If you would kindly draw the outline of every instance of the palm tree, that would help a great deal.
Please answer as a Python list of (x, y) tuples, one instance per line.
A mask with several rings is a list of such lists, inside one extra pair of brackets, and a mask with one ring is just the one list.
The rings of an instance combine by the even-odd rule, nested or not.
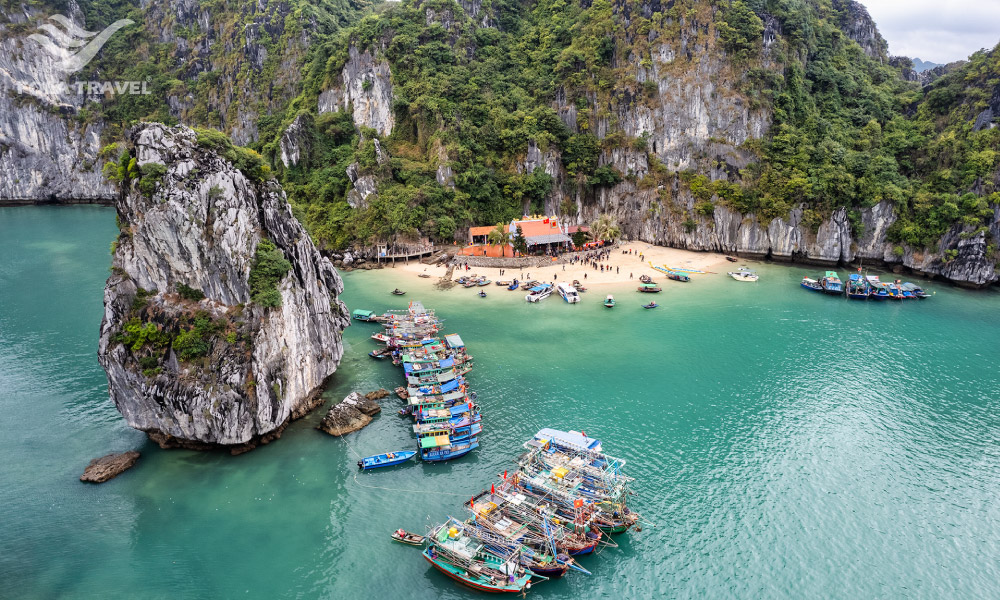
[(505, 246), (508, 244), (511, 237), (509, 233), (505, 229), (503, 223), (498, 223), (496, 227), (487, 234), (487, 242), (489, 246), (500, 246), (502, 250), (502, 256), (505, 256)]
[(602, 213), (598, 219), (591, 223), (590, 228), (590, 232), (591, 238), (595, 241), (601, 241), (603, 240), (612, 241), (621, 235), (621, 229), (611, 216)]

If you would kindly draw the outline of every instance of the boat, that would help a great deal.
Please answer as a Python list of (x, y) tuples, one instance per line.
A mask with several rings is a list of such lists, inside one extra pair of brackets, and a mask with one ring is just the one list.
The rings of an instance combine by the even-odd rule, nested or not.
[(480, 290), (477, 295), (482, 298), (486, 298), (487, 296), (487, 292), (486, 294), (485, 290)]
[(409, 395), (405, 386), (399, 386), (394, 389), (394, 393), (396, 394), (398, 398), (405, 400), (409, 398)]
[(419, 275), (418, 273), (418, 277), (423, 278), (431, 278), (431, 275), (426, 273), (420, 273)]
[(641, 283), (653, 283), (653, 281), (650, 276), (643, 274), (644, 275), (640, 275), (639, 279)]
[(643, 283), (636, 289), (640, 292), (647, 293), (657, 293), (662, 291), (662, 288), (653, 283)]
[(395, 452), (385, 453), (377, 455), (366, 457), (358, 461), (358, 467), (364, 470), (396, 465), (405, 462), (417, 454), (415, 451), (397, 451)]
[(572, 285), (578, 292), (582, 293), (587, 291), (587, 288), (581, 284), (579, 280), (574, 280), (572, 281)]
[(805, 289), (816, 292), (823, 292), (824, 290), (822, 284), (817, 280), (804, 276), (800, 284)]
[(692, 274), (706, 274), (711, 272), (692, 268), (672, 267), (666, 267), (671, 271), (687, 273)]
[(609, 294), (603, 303), (605, 307), (609, 308), (613, 308), (615, 305), (615, 300), (613, 296)]
[(673, 280), (683, 282), (690, 282), (690, 277), (686, 274), (673, 271), (667, 270), (665, 274), (666, 274), (667, 278)]
[(426, 540), (425, 536), (420, 535), (408, 532), (400, 528), (395, 531), (391, 534), (391, 538), (395, 541), (405, 544), (416, 546), (422, 546)]
[(930, 295), (925, 292), (921, 287), (916, 284), (909, 282), (905, 282), (900, 285), (905, 292), (910, 292), (915, 298), (920, 299), (924, 299), (929, 297)]
[(476, 278), (470, 278), (466, 280), (466, 281), (462, 283), (463, 287), (469, 288), (478, 286), (479, 282), (480, 281)]
[(529, 294), (526, 295), (525, 300), (532, 303), (536, 303), (550, 296), (553, 288), (551, 284), (540, 284), (530, 289)]
[[(531, 589), (531, 578), (545, 579), (545, 577), (525, 570), (521, 567), (485, 551), (485, 545), (465, 537), (457, 537), (454, 541), (448, 538), (449, 529), (441, 528), (446, 535), (442, 538), (439, 534), (431, 538), (431, 545), (422, 551), (422, 556), (434, 567), (445, 575), (471, 588), (485, 592), (522, 594)], [(458, 543), (463, 539), (467, 543)], [(518, 574), (518, 569), (525, 572)], [(513, 574), (513, 581), (509, 580)]]
[(381, 360), (381, 359), (390, 358), (392, 354), (393, 350), (387, 347), (388, 348), (382, 348), (369, 352), (369, 356), (373, 358)]
[(519, 283), (517, 279), (515, 279), (507, 286), (507, 290), (509, 291), (513, 291), (518, 289), (519, 287)]
[(391, 339), (390, 337), (382, 333), (376, 333), (369, 337), (374, 340), (381, 343), (388, 343)]
[(491, 280), (485, 278), (481, 278), (477, 281), (477, 285), (481, 287), (486, 286), (492, 282)]
[(735, 257), (731, 256), (725, 256), (725, 259), (730, 262), (736, 262), (739, 260)]
[(729, 276), (738, 281), (753, 282), (757, 281), (759, 277), (755, 272), (745, 267), (740, 267), (737, 271), (728, 273)]
[(525, 282), (520, 285), (521, 289), (526, 291), (541, 284), (542, 282), (535, 280), (531, 280)]
[(568, 303), (572, 304), (580, 302), (580, 298), (578, 293), (574, 286), (566, 283), (559, 283), (556, 288), (561, 297)]
[(397, 288), (391, 292), (391, 294), (399, 296), (405, 295), (405, 291), (402, 291)]
[(649, 302), (651, 303), (641, 306), (645, 309), (651, 309), (655, 308), (659, 306), (656, 302)]
[(825, 272), (825, 276), (819, 280), (825, 293), (833, 295), (839, 295), (844, 293), (844, 286), (837, 273), (829, 270)]
[(352, 318), (360, 321), (369, 322), (376, 321), (377, 315), (373, 311), (365, 310), (361, 310), (359, 309), (352, 312)]
[(846, 288), (846, 292), (848, 299), (859, 300), (867, 300), (869, 295), (869, 291), (867, 283), (863, 276), (857, 273), (852, 273), (849, 278)]
[(866, 278), (868, 284), (869, 294), (869, 298), (875, 300), (885, 300), (889, 298), (889, 293), (884, 283), (880, 282), (879, 277), (874, 275), (868, 275)]
[(903, 300), (905, 296), (902, 289), (900, 284), (900, 280), (896, 280), (892, 283), (885, 284), (887, 290), (889, 294), (890, 299), (897, 300)]
[(498, 280), (494, 282), (496, 286), (500, 287), (501, 286), (510, 286), (512, 282), (508, 280)]

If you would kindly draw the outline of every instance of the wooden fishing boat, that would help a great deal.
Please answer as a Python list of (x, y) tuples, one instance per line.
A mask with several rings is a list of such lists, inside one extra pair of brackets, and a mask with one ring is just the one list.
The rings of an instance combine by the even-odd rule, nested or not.
[(725, 259), (730, 262), (736, 262), (739, 260), (735, 257), (731, 256), (725, 256)]
[(844, 293), (844, 286), (837, 273), (833, 271), (828, 270), (820, 281), (821, 284), (825, 293), (833, 295), (839, 295)]
[(854, 300), (867, 300), (869, 295), (869, 289), (866, 281), (859, 273), (854, 273), (849, 276), (849, 278), (846, 289), (847, 298)]
[(492, 282), (491, 280), (485, 278), (481, 278), (477, 283), (478, 286), (486, 286)]
[(451, 557), (437, 551), (437, 546), (433, 544), (422, 552), (422, 556), (435, 568), (450, 578), (476, 590), (493, 593), (512, 593), (519, 594), (524, 593), (531, 589), (531, 579), (545, 577), (529, 572), (516, 576), (512, 582), (493, 567), (498, 565), (496, 559), (488, 561), (488, 556), (483, 556), (480, 550), (476, 551), (466, 564), (460, 566), (446, 559)]
[(397, 288), (391, 292), (391, 294), (399, 296), (405, 295), (405, 291), (402, 291)]
[(902, 284), (902, 289), (906, 292), (910, 292), (915, 298), (920, 299), (924, 299), (929, 297), (930, 295), (925, 292), (921, 287), (916, 284), (910, 282), (906, 282)]
[(646, 275), (642, 274), (644, 275), (640, 275), (639, 279), (641, 283), (646, 283), (644, 284), (652, 283), (653, 281), (650, 276)]
[(689, 282), (691, 278), (687, 275), (682, 273), (667, 270), (666, 273), (667, 278), (676, 281), (685, 282)]
[(420, 535), (408, 532), (400, 528), (395, 531), (391, 534), (391, 538), (395, 541), (405, 544), (415, 546), (422, 546), (426, 540), (425, 536)]
[(824, 290), (822, 284), (817, 280), (804, 276), (800, 284), (805, 289), (816, 292), (823, 292)]
[(615, 300), (613, 296), (609, 294), (603, 303), (605, 307), (609, 308), (613, 308), (615, 305)]
[(662, 291), (662, 288), (653, 283), (643, 283), (636, 289), (640, 292), (647, 293), (657, 293)]
[(512, 282), (509, 280), (498, 280), (494, 282), (496, 286), (507, 286), (511, 285)]
[(352, 312), (352, 318), (359, 321), (368, 322), (377, 321), (377, 316), (373, 311), (365, 310), (361, 310), (359, 309)]
[(369, 356), (373, 358), (381, 360), (383, 359), (390, 358), (392, 354), (392, 349), (388, 347), (375, 350), (369, 352)]
[(397, 451), (395, 452), (385, 453), (377, 455), (366, 457), (358, 461), (358, 467), (363, 470), (369, 470), (377, 468), (391, 466), (403, 463), (416, 455), (416, 451)]

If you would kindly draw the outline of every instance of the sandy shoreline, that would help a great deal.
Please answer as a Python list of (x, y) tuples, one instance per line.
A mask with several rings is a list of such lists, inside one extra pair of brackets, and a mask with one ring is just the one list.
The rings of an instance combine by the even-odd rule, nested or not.
[[(640, 275), (648, 275), (655, 280), (665, 280), (664, 274), (652, 268), (650, 264), (675, 268), (687, 268), (724, 273), (731, 269), (723, 254), (708, 252), (698, 252), (657, 246), (642, 242), (623, 243), (617, 248), (611, 249), (608, 257), (600, 262), (611, 267), (602, 271), (585, 264), (555, 264), (546, 267), (506, 268), (501, 276), (500, 268), (470, 266), (468, 273), (485, 276), (493, 281), (517, 279), (523, 281), (530, 279), (548, 282), (572, 282), (575, 278), (588, 286), (600, 286), (614, 284), (638, 283)], [(407, 264), (397, 264), (394, 270), (415, 278), (422, 274), (431, 274), (433, 282), (445, 274), (448, 267), (441, 265), (427, 265), (414, 261)], [(452, 277), (458, 278), (467, 272), (456, 268)], [(622, 254), (630, 248), (633, 254)], [(640, 261), (639, 252), (643, 255)]]

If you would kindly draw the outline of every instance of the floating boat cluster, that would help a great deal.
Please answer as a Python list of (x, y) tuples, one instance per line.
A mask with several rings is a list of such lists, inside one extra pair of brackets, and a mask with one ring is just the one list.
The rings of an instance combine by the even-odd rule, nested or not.
[(390, 311), (378, 317), (364, 312), (355, 318), (379, 322), (384, 326), (384, 332), (373, 334), (371, 338), (385, 346), (370, 353), (373, 358), (391, 358), (394, 364), (402, 367), (406, 384), (396, 389), (396, 394), (407, 401), (407, 406), (399, 412), (414, 419), (413, 431), (417, 438), (417, 454), (422, 460), (434, 462), (443, 461), (463, 456), (479, 446), (478, 435), (482, 430), (479, 408), (474, 402), (476, 395), (469, 391), (464, 377), (473, 367), (472, 357), (468, 355), (463, 341), (456, 333), (438, 337), (442, 322), (419, 302), (414, 301), (403, 311)]
[(888, 300), (922, 299), (930, 296), (922, 288), (913, 283), (896, 280), (892, 283), (881, 282), (878, 276), (872, 275), (863, 276), (859, 273), (850, 274), (846, 287), (835, 271), (826, 271), (822, 278), (815, 279), (805, 276), (800, 285), (807, 290), (834, 295), (846, 294), (847, 298), (857, 300)]
[(517, 470), (509, 475), (506, 471), (488, 490), (473, 497), (462, 506), (472, 515), (464, 521), (453, 517), (429, 531), (423, 557), (442, 573), (468, 586), (482, 591), (523, 593), (530, 589), (533, 582), (565, 575), (570, 569), (590, 575), (573, 557), (591, 553), (599, 546), (617, 546), (608, 535), (622, 533), (639, 524), (639, 515), (628, 508), (629, 484), (634, 480), (623, 473), (625, 461), (603, 453), (600, 441), (579, 432), (542, 429), (524, 445), (526, 452), (518, 459)]

